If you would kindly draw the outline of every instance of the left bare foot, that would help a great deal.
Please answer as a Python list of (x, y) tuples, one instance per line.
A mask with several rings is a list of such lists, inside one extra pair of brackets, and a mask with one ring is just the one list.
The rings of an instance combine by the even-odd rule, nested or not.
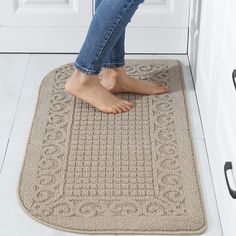
[(140, 94), (149, 95), (160, 94), (168, 92), (168, 91), (167, 87), (163, 84), (159, 83), (149, 80), (140, 80), (133, 78), (126, 74), (124, 67), (120, 67), (116, 68), (102, 68), (100, 83), (108, 90), (112, 93), (122, 93), (127, 92)]

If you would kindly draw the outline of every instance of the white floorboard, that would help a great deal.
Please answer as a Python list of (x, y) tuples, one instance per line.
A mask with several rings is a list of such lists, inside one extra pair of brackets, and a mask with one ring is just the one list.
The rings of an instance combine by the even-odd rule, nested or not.
[[(15, 116), (6, 120), (12, 128), (9, 140), (0, 178), (0, 236), (71, 236), (75, 233), (69, 233), (54, 229), (44, 225), (32, 219), (23, 211), (18, 202), (16, 191), (20, 172), (23, 162), (25, 149), (37, 100), (38, 90), (43, 77), (50, 71), (56, 67), (68, 63), (73, 62), (77, 54), (70, 55), (54, 54), (31, 54), (33, 55), (23, 55), (30, 58), (28, 66), (23, 64), (21, 69), (28, 73), (19, 75), (17, 79), (19, 79), (23, 85)], [(208, 227), (207, 231), (202, 235), (207, 236), (223, 236), (222, 232), (214, 192), (205, 146), (198, 109), (189, 68), (188, 63), (187, 56), (183, 55), (166, 55), (160, 56), (130, 55), (125, 58), (158, 58), (179, 59), (182, 63), (187, 94), (188, 108), (190, 116), (190, 123), (193, 133), (193, 142), (196, 152), (196, 156), (200, 178), (207, 215)], [(7, 64), (11, 64), (14, 68), (17, 67), (16, 55), (9, 55)], [(0, 93), (0, 100), (2, 100), (2, 93)], [(2, 82), (0, 79), (0, 86), (2, 86)], [(3, 53), (0, 58), (3, 58)]]
[(27, 65), (29, 61), (29, 55), (17, 55), (13, 56), (8, 54), (0, 54), (0, 121), (1, 119), (0, 125), (0, 129), (1, 133), (0, 138), (0, 173), (5, 154), (8, 143), (14, 120), (16, 110), (19, 99), (20, 93), (22, 88), (25, 75), (27, 69)]

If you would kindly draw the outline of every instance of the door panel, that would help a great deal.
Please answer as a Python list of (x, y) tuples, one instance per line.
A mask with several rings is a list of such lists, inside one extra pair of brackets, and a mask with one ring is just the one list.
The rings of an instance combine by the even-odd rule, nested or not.
[(188, 35), (188, 24), (189, 4), (189, 0), (145, 0), (143, 4), (141, 4), (139, 8), (128, 25), (127, 27), (126, 48), (126, 53), (133, 53), (137, 52), (142, 53), (187, 53)]
[(48, 53), (72, 53), (78, 52), (84, 41), (90, 22), (92, 19), (92, 0), (9, 0), (5, 1), (0, 1), (0, 52), (9, 52)]
[(28, 0), (9, 0), (5, 1), (0, 1), (0, 22), (2, 27), (13, 26), (21, 26), (25, 27), (34, 26), (42, 26), (47, 27), (54, 26), (58, 26), (62, 27), (67, 26), (88, 26), (91, 19), (92, 13), (92, 7), (91, 0)]
[(131, 21), (129, 25), (131, 27), (184, 27), (188, 27), (189, 0), (145, 0), (145, 1), (135, 14)]

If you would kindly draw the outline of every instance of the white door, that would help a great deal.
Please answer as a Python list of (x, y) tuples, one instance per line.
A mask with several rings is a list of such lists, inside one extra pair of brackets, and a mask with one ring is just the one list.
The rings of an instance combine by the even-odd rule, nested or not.
[(0, 51), (5, 52), (69, 52), (78, 51), (86, 35), (89, 24), (92, 18), (92, 0), (0, 0)]
[[(78, 52), (81, 47), (93, 15), (94, 11), (95, 0), (9, 0), (5, 1), (0, 1), (0, 52)], [(146, 0), (140, 6), (128, 26), (126, 37), (126, 53), (187, 53), (188, 26), (189, 0)]]
[[(224, 235), (229, 236), (236, 235), (236, 227), (235, 223), (236, 215), (236, 154), (235, 150), (236, 136), (236, 83), (236, 77), (236, 72), (233, 76), (233, 72), (236, 68), (236, 34), (235, 30), (236, 14), (236, 4), (235, 0), (219, 1), (221, 0), (208, 0), (203, 3), (202, 16), (200, 30), (200, 42), (196, 84), (196, 88), (203, 124), (206, 141), (215, 189)], [(229, 187), (227, 181), (229, 182)]]

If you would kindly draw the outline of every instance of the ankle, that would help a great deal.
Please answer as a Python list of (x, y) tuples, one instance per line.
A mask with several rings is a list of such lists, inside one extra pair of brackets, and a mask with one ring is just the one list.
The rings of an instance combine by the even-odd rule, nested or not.
[(96, 81), (97, 79), (98, 81), (98, 75), (88, 74), (86, 74), (76, 69), (73, 74), (73, 77), (77, 80), (78, 80), (81, 85), (88, 85)]
[(102, 70), (102, 74), (104, 77), (108, 77), (113, 79), (117, 79), (116, 80), (122, 77), (126, 74), (124, 68), (118, 67), (116, 68), (106, 68)]

